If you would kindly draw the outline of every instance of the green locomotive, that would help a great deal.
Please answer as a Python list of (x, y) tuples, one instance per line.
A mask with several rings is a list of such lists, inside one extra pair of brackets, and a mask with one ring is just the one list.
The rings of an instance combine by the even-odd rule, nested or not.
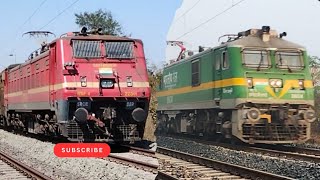
[(237, 139), (247, 143), (279, 144), (302, 143), (310, 139), (311, 129), (311, 124), (316, 118), (314, 108), (314, 90), (310, 72), (307, 53), (304, 47), (283, 39), (286, 33), (277, 34), (276, 30), (271, 30), (269, 26), (264, 26), (260, 29), (252, 29), (239, 33), (219, 46), (205, 50), (189, 57), (172, 63), (164, 68), (160, 84), (157, 91), (158, 107), (157, 111), (158, 121), (157, 132), (162, 133), (189, 134), (210, 137), (219, 136), (224, 138)]

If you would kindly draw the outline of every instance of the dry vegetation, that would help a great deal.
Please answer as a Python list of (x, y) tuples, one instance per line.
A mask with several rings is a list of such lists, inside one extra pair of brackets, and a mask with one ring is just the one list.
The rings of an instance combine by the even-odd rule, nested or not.
[(156, 128), (157, 117), (156, 112), (157, 106), (156, 89), (160, 81), (161, 72), (159, 70), (156, 66), (157, 65), (152, 64), (151, 67), (149, 64), (148, 68), (149, 76), (149, 81), (151, 88), (151, 98), (150, 102), (149, 113), (146, 124), (144, 136), (144, 139), (155, 142), (156, 140), (156, 136), (155, 138), (154, 132)]

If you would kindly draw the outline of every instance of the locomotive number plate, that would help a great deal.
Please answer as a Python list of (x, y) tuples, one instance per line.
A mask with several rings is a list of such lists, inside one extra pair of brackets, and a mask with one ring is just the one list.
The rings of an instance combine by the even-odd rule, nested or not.
[(77, 103), (77, 108), (83, 107), (84, 108), (90, 108), (91, 106), (91, 102), (89, 101), (80, 101), (78, 102)]
[(133, 109), (135, 106), (135, 102), (126, 102), (126, 109)]

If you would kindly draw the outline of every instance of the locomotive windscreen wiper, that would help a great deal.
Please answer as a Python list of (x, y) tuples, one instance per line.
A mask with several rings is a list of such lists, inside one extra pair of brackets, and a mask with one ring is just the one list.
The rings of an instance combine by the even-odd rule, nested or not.
[(258, 67), (257, 66), (257, 71), (260, 71), (260, 68), (263, 62), (263, 54), (261, 50), (261, 57)]
[[(281, 53), (279, 53), (279, 59), (280, 57), (279, 61), (281, 65), (283, 65)], [(289, 72), (292, 72), (291, 68), (289, 67), (288, 62), (286, 65)]]

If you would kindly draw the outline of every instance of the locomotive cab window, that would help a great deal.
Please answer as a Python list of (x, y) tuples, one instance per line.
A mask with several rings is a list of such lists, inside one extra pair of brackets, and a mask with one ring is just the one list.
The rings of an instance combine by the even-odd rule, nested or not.
[(100, 41), (92, 41), (84, 40), (72, 40), (72, 42), (73, 56), (77, 58), (97, 58), (101, 57), (101, 45)]
[(199, 60), (196, 60), (192, 62), (192, 86), (198, 86), (200, 83), (200, 67)]
[(229, 68), (229, 64), (228, 55), (226, 51), (225, 50), (222, 54), (222, 68), (224, 69), (228, 69)]
[(259, 50), (245, 50), (242, 52), (243, 64), (243, 65), (249, 68), (269, 68), (270, 66), (270, 62), (269, 60), (267, 51)]
[(133, 46), (134, 48), (133, 42), (105, 42), (106, 57), (110, 58), (123, 59), (129, 59), (133, 58)]
[(276, 60), (276, 67), (282, 69), (290, 69), (288, 70), (295, 69), (295, 70), (302, 69), (304, 66), (302, 57), (302, 53), (298, 52), (276, 52), (275, 56)]
[(220, 70), (221, 69), (220, 65), (221, 67), (221, 63), (220, 60), (221, 62), (221, 58), (220, 54), (216, 54), (215, 57), (215, 64), (216, 70)]

